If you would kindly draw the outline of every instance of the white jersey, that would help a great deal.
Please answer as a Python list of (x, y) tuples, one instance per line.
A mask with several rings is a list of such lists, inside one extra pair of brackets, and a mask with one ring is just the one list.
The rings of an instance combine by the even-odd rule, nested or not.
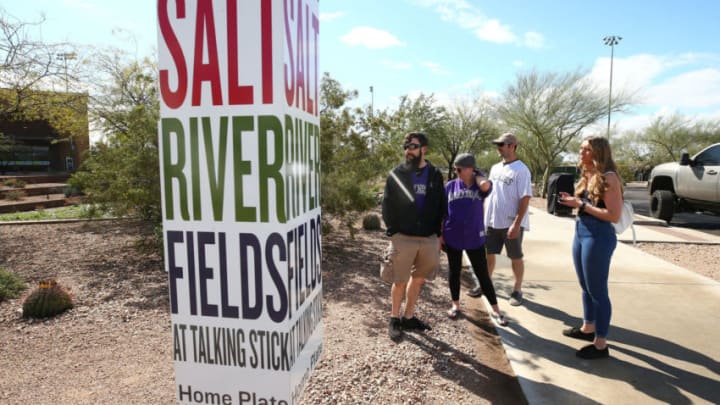
[[(525, 164), (520, 160), (516, 160), (510, 163), (500, 162), (492, 166), (489, 176), (489, 180), (492, 181), (493, 187), (492, 191), (488, 199), (485, 221), (486, 228), (491, 227), (497, 229), (505, 229), (510, 227), (514, 220), (517, 214), (520, 199), (526, 196), (532, 197), (531, 175), (529, 170)], [(525, 231), (529, 231), (529, 220), (527, 211), (521, 221), (521, 226)]]

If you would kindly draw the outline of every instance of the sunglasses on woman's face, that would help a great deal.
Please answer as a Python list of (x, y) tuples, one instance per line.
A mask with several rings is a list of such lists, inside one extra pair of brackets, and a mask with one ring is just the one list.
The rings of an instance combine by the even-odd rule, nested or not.
[(403, 145), (403, 149), (406, 150), (410, 149), (411, 150), (415, 150), (421, 147), (422, 145), (414, 143), (408, 143)]

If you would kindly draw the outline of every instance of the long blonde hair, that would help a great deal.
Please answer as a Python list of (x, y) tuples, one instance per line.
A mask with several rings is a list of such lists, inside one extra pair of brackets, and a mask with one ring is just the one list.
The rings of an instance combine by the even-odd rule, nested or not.
[[(589, 136), (583, 139), (587, 141), (592, 150), (593, 162), (592, 167), (587, 167), (580, 162), (579, 165), (581, 169), (581, 178), (575, 186), (575, 196), (579, 198), (586, 190), (588, 194), (588, 198), (592, 201), (593, 205), (597, 205), (599, 201), (603, 199), (604, 194), (609, 187), (605, 175), (609, 172), (614, 172), (619, 176), (617, 172), (617, 167), (613, 160), (608, 139), (600, 136)], [(622, 179), (620, 183), (621, 190), (620, 191), (622, 196)]]

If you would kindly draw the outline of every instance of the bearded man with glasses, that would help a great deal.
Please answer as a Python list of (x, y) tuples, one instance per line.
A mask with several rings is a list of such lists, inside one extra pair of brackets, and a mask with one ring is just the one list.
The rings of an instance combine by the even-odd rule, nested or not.
[[(385, 265), (391, 268), (391, 298), (392, 304), (389, 325), (389, 336), (394, 341), (399, 341), (402, 337), (403, 331), (420, 331), (431, 330), (430, 326), (415, 316), (415, 308), (420, 291), (425, 280), (433, 281), (440, 266), (440, 240), (442, 220), (447, 204), (445, 200), (443, 178), (440, 170), (432, 165), (425, 157), (428, 147), (428, 140), (425, 134), (413, 131), (405, 136), (403, 147), (405, 154), (405, 161), (391, 170), (385, 185), (382, 203), (382, 216), (386, 226), (386, 233), (391, 239), (384, 258)], [(405, 304), (401, 317), (401, 306), (404, 298)]]

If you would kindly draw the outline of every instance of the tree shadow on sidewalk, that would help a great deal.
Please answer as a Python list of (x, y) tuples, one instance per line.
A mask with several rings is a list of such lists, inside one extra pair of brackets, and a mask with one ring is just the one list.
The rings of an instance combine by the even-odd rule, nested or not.
[[(505, 343), (521, 350), (529, 348), (536, 349), (535, 353), (554, 362), (572, 368), (580, 369), (588, 373), (605, 378), (623, 381), (633, 386), (634, 389), (660, 401), (675, 404), (688, 404), (693, 402), (681, 390), (697, 396), (712, 403), (717, 403), (720, 390), (720, 382), (702, 375), (686, 370), (640, 351), (655, 353), (704, 368), (717, 375), (720, 371), (720, 363), (702, 353), (689, 349), (671, 341), (620, 327), (612, 326), (611, 352), (621, 353), (636, 358), (636, 362), (632, 363), (613, 357), (609, 359), (591, 362), (582, 361), (575, 356), (575, 348), (556, 341), (543, 338), (533, 333), (517, 323), (511, 323), (510, 327), (515, 333), (502, 334)], [(523, 305), (529, 310), (540, 316), (558, 320), (569, 326), (578, 326), (582, 320), (557, 309), (526, 300)], [(558, 340), (562, 337), (558, 329)]]

